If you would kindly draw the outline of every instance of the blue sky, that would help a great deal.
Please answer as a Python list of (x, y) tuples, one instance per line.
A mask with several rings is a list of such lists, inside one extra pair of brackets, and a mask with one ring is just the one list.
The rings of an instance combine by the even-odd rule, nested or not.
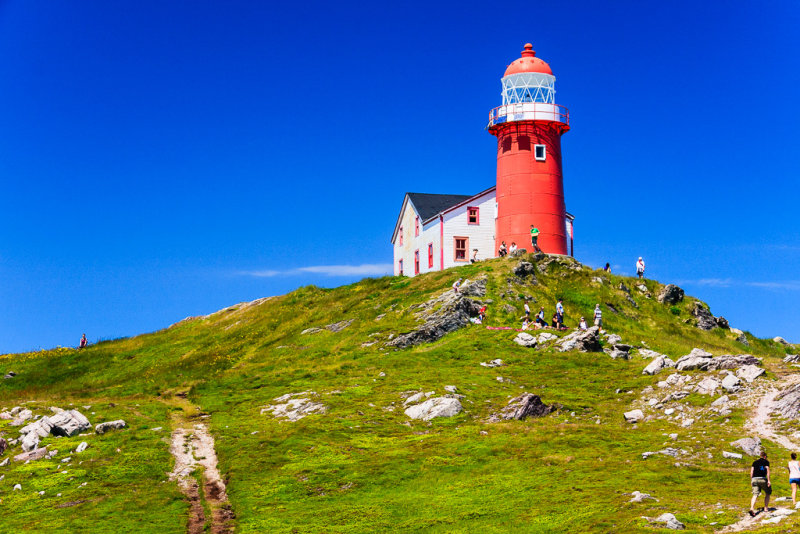
[(490, 109), (500, 104), (500, 76), (528, 41), (556, 73), (557, 102), (570, 108), (572, 129), (562, 140), (567, 208), (576, 215), (576, 258), (595, 267), (609, 261), (619, 273), (632, 273), (636, 257), (644, 255), (652, 278), (679, 283), (741, 329), (800, 342), (800, 224), (797, 219), (800, 61), (800, 4), (789, 2), (696, 2), (347, 3), (193, 2), (49, 2), (33, 0), (0, 0), (0, 353), (76, 344), (83, 331), (93, 341), (160, 329), (187, 316), (205, 314), (237, 302), (283, 293), (308, 283), (331, 287), (390, 269), (390, 236), (405, 191), (472, 194), (494, 184), (496, 140), (483, 129)]

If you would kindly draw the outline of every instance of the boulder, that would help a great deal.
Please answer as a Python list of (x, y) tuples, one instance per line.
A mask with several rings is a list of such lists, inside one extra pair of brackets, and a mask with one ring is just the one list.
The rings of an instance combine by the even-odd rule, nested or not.
[(526, 261), (521, 261), (513, 270), (515, 275), (520, 278), (533, 277), (535, 281), (535, 274), (536, 270), (535, 266), (531, 263)]
[(638, 354), (643, 358), (647, 359), (652, 358), (656, 358), (663, 355), (655, 351), (649, 349), (641, 348), (639, 349), (638, 350)]
[(585, 331), (577, 330), (562, 338), (558, 343), (559, 351), (564, 352), (566, 351), (577, 350), (581, 352), (602, 352), (602, 347), (599, 338), (599, 327), (593, 326)]
[(668, 284), (662, 288), (657, 297), (658, 302), (666, 304), (676, 304), (684, 300), (684, 290), (673, 284)]
[(739, 378), (732, 374), (728, 374), (722, 381), (721, 385), (723, 389), (730, 393), (737, 391), (741, 388), (741, 382)]
[(777, 411), (784, 417), (788, 419), (795, 419), (800, 417), (800, 384), (797, 384), (779, 392), (775, 399), (773, 407)]
[(537, 339), (533, 336), (525, 332), (521, 332), (514, 338), (514, 342), (522, 346), (532, 348), (536, 347), (537, 343)]
[(86, 431), (91, 429), (91, 424), (85, 416), (76, 410), (65, 411), (50, 417), (49, 422), (51, 426), (50, 432), (55, 436), (60, 436), (71, 437), (81, 432)]
[(33, 417), (32, 411), (28, 409), (18, 410), (15, 414), (13, 408), (11, 412), (16, 418), (9, 424), (12, 426), (22, 426), (25, 422)]
[(647, 367), (643, 370), (642, 374), (653, 375), (657, 374), (663, 370), (669, 368), (675, 367), (676, 363), (667, 357), (663, 355), (659, 355), (653, 359)]
[[(710, 406), (717, 407), (724, 406), (728, 401), (729, 403), (729, 398), (727, 395), (723, 395), (710, 404), (712, 405)], [(724, 380), (723, 382), (723, 388), (724, 386)]]
[(722, 455), (723, 457), (733, 459), (742, 459), (742, 454), (724, 451), (723, 450)]
[(676, 363), (676, 369), (680, 371), (700, 369), (701, 370), (706, 370), (712, 359), (712, 355), (709, 353), (698, 348), (694, 348), (690, 353), (678, 359)]
[(352, 324), (353, 319), (347, 319), (332, 324), (326, 325), (324, 328), (332, 332), (338, 332), (346, 328)]
[(742, 354), (740, 355), (725, 355), (713, 357), (711, 359), (706, 367), (706, 370), (711, 371), (729, 369), (735, 369), (747, 365), (752, 365), (761, 366), (761, 360), (749, 354)]
[(713, 395), (720, 386), (720, 382), (712, 377), (707, 377), (702, 380), (695, 386), (694, 391), (700, 394), (706, 395), (710, 394)]
[(444, 390), (449, 393), (453, 394), (457, 393), (457, 387), (454, 385), (446, 385), (445, 387), (444, 385)]
[(750, 456), (759, 456), (762, 451), (762, 447), (760, 438), (756, 437), (754, 438), (750, 437), (746, 437), (731, 443), (733, 447), (741, 450)]
[(750, 383), (751, 383), (757, 378), (765, 373), (765, 370), (754, 365), (745, 365), (736, 371), (736, 375), (740, 378)]
[(635, 423), (643, 419), (644, 417), (642, 410), (638, 409), (633, 410), (623, 414), (626, 421), (630, 423)]
[(414, 394), (409, 397), (404, 401), (404, 405), (414, 404), (423, 400), (423, 399), (431, 397), (435, 393), (433, 390), (428, 392), (419, 392)]
[(13, 378), (18, 374), (13, 371), (9, 371), (5, 376), (4, 374), (4, 379), (9, 379)]
[(783, 360), (784, 363), (800, 363), (800, 355), (794, 354), (788, 354)]
[(0, 412), (0, 420), (10, 420), (14, 419), (14, 416), (9, 413), (10, 412), (5, 411), (4, 412)]
[(462, 411), (462, 406), (460, 402), (457, 398), (441, 397), (434, 397), (420, 404), (407, 408), (404, 413), (409, 417), (413, 419), (419, 419), (425, 421), (440, 417), (451, 417), (456, 415)]
[(558, 336), (554, 334), (547, 332), (543, 332), (537, 336), (537, 343), (540, 345), (553, 340), (558, 339)]
[(529, 417), (541, 417), (549, 414), (555, 410), (557, 406), (551, 405), (549, 406), (543, 403), (539, 396), (529, 393), (523, 393), (523, 394), (509, 401), (508, 405), (500, 412), (490, 416), (489, 421), (494, 422), (505, 420), (523, 420)]
[(513, 258), (516, 257), (520, 257), (526, 254), (527, 254), (527, 250), (524, 248), (518, 248), (518, 249), (514, 251), (509, 253), (509, 256)]
[(113, 429), (118, 430), (127, 426), (124, 420), (116, 420), (114, 421), (104, 422), (96, 425), (95, 430), (96, 434), (103, 434), (109, 430)]
[(52, 427), (48, 417), (45, 416), (40, 419), (23, 427), (20, 431), (20, 434), (25, 435), (31, 433), (36, 433), (41, 439), (49, 435)]
[(619, 359), (630, 360), (630, 352), (621, 350), (615, 348), (608, 352), (609, 356), (613, 359)]
[(711, 313), (700, 301), (695, 301), (693, 311), (692, 309), (692, 314), (697, 320), (697, 327), (704, 330), (711, 330), (717, 326), (717, 322), (715, 317)]
[(656, 523), (664, 526), (664, 528), (678, 530), (685, 529), (685, 525), (679, 521), (677, 519), (674, 514), (670, 513), (665, 513), (650, 521), (653, 523)]
[(492, 368), (496, 367), (503, 366), (503, 361), (500, 359), (495, 359), (488, 362), (481, 362), (480, 365), (485, 367)]
[(783, 338), (779, 336), (777, 336), (773, 338), (773, 340), (774, 342), (785, 346), (789, 345), (789, 342)]
[(24, 452), (28, 452), (33, 450), (37, 448), (41, 439), (39, 435), (35, 432), (30, 432), (24, 436), (21, 440), (21, 447)]
[(631, 493), (632, 497), (629, 503), (639, 503), (645, 500), (657, 500), (649, 494), (640, 492), (639, 491), (635, 491)]
[(38, 460), (46, 457), (48, 452), (45, 446), (41, 448), (36, 448), (32, 450), (18, 455), (13, 458), (15, 462), (22, 462)]
[(88, 448), (88, 443), (86, 442), (82, 442), (76, 447), (75, 451), (76, 453), (80, 453), (84, 451)]
[(715, 318), (717, 328), (718, 327), (724, 329), (730, 329), (730, 327), (729, 323), (727, 319), (721, 316)]
[(609, 344), (613, 344), (620, 343), (622, 340), (621, 336), (620, 336), (616, 334), (608, 334), (606, 340)]

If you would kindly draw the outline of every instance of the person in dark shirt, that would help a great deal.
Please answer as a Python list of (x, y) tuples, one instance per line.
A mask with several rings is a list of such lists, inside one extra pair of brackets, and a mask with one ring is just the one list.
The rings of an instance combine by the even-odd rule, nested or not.
[(762, 490), (765, 492), (764, 512), (768, 511), (768, 506), (772, 490), (771, 486), (770, 471), (770, 464), (767, 458), (766, 452), (760, 452), (760, 458), (753, 462), (750, 472), (751, 479), (752, 493), (751, 505), (749, 513), (752, 517), (757, 513), (755, 510), (755, 504)]

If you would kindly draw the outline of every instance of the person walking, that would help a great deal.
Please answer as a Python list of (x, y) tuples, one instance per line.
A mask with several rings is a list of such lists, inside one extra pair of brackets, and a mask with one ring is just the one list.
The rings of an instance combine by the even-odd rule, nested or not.
[(531, 236), (531, 240), (532, 248), (534, 253), (541, 252), (541, 250), (538, 246), (538, 237), (540, 232), (538, 228), (531, 224), (530, 230)]
[(752, 464), (750, 471), (752, 494), (751, 504), (749, 512), (751, 516), (756, 516), (755, 503), (763, 490), (765, 494), (764, 511), (767, 512), (771, 493), (772, 493), (771, 481), (770, 464), (767, 458), (766, 452), (762, 451), (759, 459), (755, 460)]
[(455, 293), (458, 293), (462, 282), (462, 278), (459, 278), (452, 286), (453, 289)]
[(594, 312), (594, 325), (599, 327), (602, 328), (602, 312), (599, 303), (597, 303)]
[(525, 316), (528, 318), (530, 318), (530, 311), (529, 302), (526, 300), (525, 299), (524, 306)]
[(556, 312), (558, 319), (558, 324), (557, 329), (564, 329), (564, 312), (565, 314), (563, 303), (563, 299), (558, 299), (558, 302), (556, 306)]
[(79, 343), (79, 348), (84, 348), (88, 345), (88, 341), (86, 337), (86, 334), (84, 333)]
[(789, 474), (789, 479), (790, 485), (792, 489), (792, 501), (794, 507), (796, 504), (796, 496), (798, 485), (800, 485), (800, 462), (797, 461), (797, 453), (791, 453), (791, 460), (788, 464)]
[(645, 264), (642, 258), (643, 257), (639, 257), (637, 262), (636, 265), (636, 272), (639, 279), (643, 279), (645, 270)]

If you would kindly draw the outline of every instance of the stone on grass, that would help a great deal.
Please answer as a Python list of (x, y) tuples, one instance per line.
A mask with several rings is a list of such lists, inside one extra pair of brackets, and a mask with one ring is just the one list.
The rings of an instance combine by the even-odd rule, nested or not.
[(23, 487), (19, 484), (15, 484), (13, 487), (13, 490), (21, 490), (22, 488)]
[(704, 305), (699, 302), (695, 302), (692, 314), (697, 320), (697, 327), (703, 330), (711, 330), (718, 326), (716, 319)]
[[(327, 407), (320, 403), (314, 402), (308, 398), (295, 398), (285, 399), (286, 395), (274, 400), (286, 400), (286, 402), (274, 405), (270, 405), (262, 408), (261, 413), (271, 412), (274, 417), (287, 419), (292, 422), (297, 421), (311, 414), (323, 414), (327, 413)], [(309, 394), (314, 392), (305, 392)], [(302, 395), (300, 394), (291, 394), (294, 395)]]
[(519, 345), (526, 347), (534, 348), (537, 344), (537, 341), (535, 337), (525, 332), (521, 332), (515, 337), (513, 341)]
[(95, 432), (98, 434), (103, 434), (109, 430), (118, 430), (126, 427), (126, 422), (123, 420), (117, 420), (113, 421), (105, 422), (95, 425)]
[(720, 382), (714, 378), (710, 377), (706, 377), (697, 384), (694, 389), (695, 392), (705, 395), (711, 394), (712, 396), (716, 391), (716, 389), (720, 387)]
[(694, 348), (690, 353), (678, 359), (676, 363), (676, 369), (679, 371), (700, 369), (701, 370), (706, 370), (712, 358), (711, 354), (699, 348)]
[(779, 392), (775, 399), (774, 409), (787, 419), (797, 419), (800, 415), (800, 384), (797, 384)]
[(599, 327), (593, 326), (585, 331), (577, 330), (562, 338), (558, 343), (559, 351), (564, 352), (573, 350), (577, 350), (581, 352), (602, 352), (602, 347), (599, 338)]
[(736, 375), (740, 378), (750, 383), (751, 383), (757, 378), (765, 373), (765, 370), (754, 365), (745, 365), (736, 371)]
[(669, 368), (675, 367), (676, 363), (667, 357), (663, 355), (657, 355), (645, 368), (642, 372), (642, 374), (653, 375), (657, 374), (663, 370)]
[(723, 457), (733, 459), (742, 459), (742, 454), (724, 451), (723, 450), (722, 455)]
[(540, 345), (558, 338), (558, 336), (554, 334), (547, 332), (543, 332), (537, 336), (537, 343), (540, 344)]
[(789, 345), (788, 341), (787, 341), (783, 338), (779, 336), (777, 336), (773, 338), (774, 343), (775, 342), (784, 345)]
[(71, 437), (81, 432), (91, 429), (91, 424), (85, 416), (76, 410), (65, 411), (50, 417), (49, 421), (51, 425), (51, 433), (55, 436), (60, 436)]
[(523, 394), (510, 400), (508, 404), (503, 410), (498, 413), (491, 415), (489, 419), (490, 422), (496, 422), (504, 420), (523, 420), (529, 417), (541, 417), (547, 415), (557, 408), (553, 405), (549, 406), (543, 403), (539, 396), (529, 393), (523, 393)]
[(750, 437), (746, 437), (738, 440), (731, 443), (731, 447), (732, 446), (741, 450), (750, 456), (759, 456), (762, 451), (762, 447), (760, 438), (756, 437), (754, 438)]
[[(723, 395), (711, 403), (711, 406), (716, 407), (722, 406), (729, 402), (729, 398), (727, 395)], [(724, 382), (723, 380), (723, 384), (724, 386)]]
[(531, 263), (526, 261), (522, 261), (517, 264), (513, 270), (515, 275), (520, 278), (525, 278), (531, 276), (535, 278), (535, 274), (536, 270), (534, 265)]
[(15, 414), (12, 409), (12, 415), (15, 415), (15, 419), (9, 424), (12, 426), (22, 426), (25, 422), (33, 417), (32, 411), (28, 409), (20, 410)]
[[(800, 355), (796, 354), (788, 354), (783, 360), (784, 363), (800, 363)], [(1, 413), (0, 416), (2, 415)]]
[(86, 442), (82, 442), (76, 447), (75, 451), (76, 453), (80, 453), (84, 451), (88, 448), (88, 443)]
[(46, 457), (48, 453), (46, 447), (34, 449), (28, 452), (25, 452), (14, 457), (14, 461), (19, 462), (23, 462), (37, 460)]
[(425, 421), (440, 417), (451, 417), (461, 412), (463, 408), (458, 399), (445, 397), (434, 397), (420, 404), (407, 408), (404, 413), (409, 417), (413, 419), (419, 419)]
[(717, 370), (734, 369), (747, 365), (761, 366), (761, 360), (749, 354), (741, 354), (739, 355), (725, 355), (713, 357), (711, 359), (708, 363), (706, 370), (711, 371)]
[(21, 447), (24, 452), (29, 452), (37, 448), (41, 439), (39, 435), (35, 432), (30, 432), (23, 437), (21, 441)]
[(635, 423), (643, 419), (644, 417), (642, 410), (638, 409), (634, 409), (636, 410), (628, 411), (623, 414), (626, 421), (630, 423)]
[(692, 418), (687, 418), (689, 419), (684, 419), (681, 424), (682, 427), (687, 427), (691, 426), (694, 422), (695, 420)]
[(648, 349), (644, 348), (640, 348), (639, 350), (638, 348), (638, 354), (643, 358), (647, 359), (652, 358), (656, 358), (663, 355), (655, 351)]
[(420, 401), (425, 398), (431, 397), (435, 392), (431, 391), (429, 392), (419, 392), (414, 394), (410, 396), (404, 401), (404, 405), (413, 404)]
[(492, 368), (494, 367), (498, 367), (503, 365), (503, 361), (500, 359), (494, 359), (487, 363), (488, 362), (481, 362), (480, 365), (486, 367)]
[(637, 491), (633, 491), (631, 500), (628, 502), (633, 503), (639, 503), (645, 500), (657, 500), (649, 494)]
[(733, 374), (729, 374), (723, 379), (721, 384), (724, 389), (728, 392), (734, 392), (741, 388), (741, 380)]
[(454, 385), (446, 385), (445, 387), (444, 385), (444, 390), (449, 393), (455, 394), (457, 391), (457, 387)]
[(664, 525), (665, 528), (678, 530), (685, 529), (685, 525), (678, 520), (673, 513), (665, 513), (654, 519), (650, 521), (652, 522)]
[(668, 284), (660, 291), (657, 297), (658, 302), (666, 304), (676, 304), (682, 301), (684, 297), (684, 290), (673, 284)]

